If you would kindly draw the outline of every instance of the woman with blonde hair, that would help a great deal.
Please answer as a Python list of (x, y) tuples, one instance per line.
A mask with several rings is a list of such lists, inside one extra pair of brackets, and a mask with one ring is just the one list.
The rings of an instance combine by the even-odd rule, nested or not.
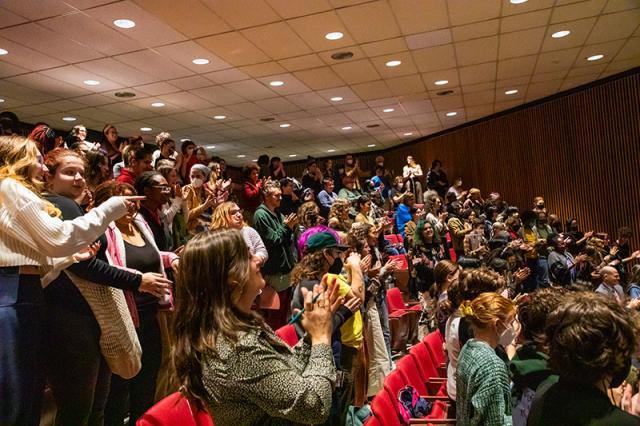
[(294, 423), (317, 424), (324, 422), (329, 415), (332, 401), (331, 394), (336, 376), (331, 345), (332, 316), (342, 301), (338, 295), (339, 286), (333, 285), (329, 291), (321, 285), (314, 286), (312, 291), (303, 290), (304, 308), (301, 324), (308, 337), (292, 350), (266, 325), (258, 313), (251, 309), (255, 299), (266, 285), (260, 271), (260, 260), (249, 252), (240, 233), (233, 229), (218, 229), (196, 235), (187, 245), (182, 256), (177, 288), (176, 339), (172, 354), (178, 383), (193, 407), (211, 412), (216, 424), (225, 425), (250, 424), (285, 424)]
[(114, 197), (85, 215), (70, 221), (60, 220), (60, 211), (39, 195), (44, 186), (42, 175), (47, 171), (36, 145), (33, 141), (19, 137), (0, 137), (0, 152), (3, 163), (0, 169), (0, 263), (0, 342), (0, 424), (38, 424), (40, 413), (40, 405), (44, 387), (43, 311), (44, 301), (40, 277), (52, 266), (53, 258), (72, 255), (93, 242), (104, 232), (110, 222), (126, 214), (137, 197)]
[(212, 231), (219, 229), (236, 229), (241, 233), (252, 255), (261, 258), (261, 264), (264, 264), (268, 258), (268, 252), (260, 236), (256, 230), (245, 223), (243, 217), (243, 212), (235, 202), (226, 201), (216, 207), (212, 215), (210, 229)]
[(474, 331), (474, 337), (463, 346), (458, 359), (456, 387), (457, 391), (456, 408), (456, 419), (459, 424), (470, 425), (512, 425), (510, 386), (508, 371), (506, 364), (496, 353), (495, 349), (500, 345), (504, 347), (513, 343), (517, 335), (517, 326), (515, 322), (516, 310), (514, 303), (508, 299), (495, 293), (490, 292), (481, 294), (471, 302), (463, 302), (459, 308), (462, 315), (470, 320)]
[(350, 202), (345, 199), (337, 198), (333, 204), (329, 212), (329, 217), (328, 226), (333, 229), (344, 233), (348, 232), (350, 228), (352, 223), (353, 223), (349, 216)]

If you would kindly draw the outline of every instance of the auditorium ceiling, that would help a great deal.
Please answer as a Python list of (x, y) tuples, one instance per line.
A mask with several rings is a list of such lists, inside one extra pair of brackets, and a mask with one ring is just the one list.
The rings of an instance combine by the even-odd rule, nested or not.
[(140, 0), (128, 1), (80, 0), (1, 0), (0, 9), (0, 110), (14, 111), (23, 122), (45, 121), (55, 128), (67, 129), (78, 123), (100, 131), (105, 123), (114, 123), (122, 135), (142, 134), (149, 142), (161, 129), (171, 132), (177, 140), (188, 137), (235, 164), (254, 159), (261, 153), (280, 156), (285, 160), (386, 148), (640, 66), (640, 1), (636, 0), (301, 0)]

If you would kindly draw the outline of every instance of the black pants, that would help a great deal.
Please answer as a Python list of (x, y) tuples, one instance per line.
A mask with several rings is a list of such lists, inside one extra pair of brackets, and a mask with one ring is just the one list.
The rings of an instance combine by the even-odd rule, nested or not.
[(113, 374), (111, 380), (111, 385), (105, 412), (105, 426), (122, 426), (128, 410), (129, 413), (129, 425), (135, 425), (138, 418), (142, 416), (153, 404), (157, 378), (161, 363), (162, 353), (162, 346), (161, 335), (156, 310), (139, 311), (139, 326), (136, 331), (142, 348), (141, 371), (132, 379), (125, 379)]
[(95, 318), (91, 313), (75, 311), (67, 307), (49, 303), (46, 308), (45, 332), (47, 367), (47, 375), (57, 408), (55, 425), (82, 425), (101, 426), (104, 422), (104, 411), (109, 389), (111, 372), (103, 358), (99, 346), (100, 330)]
[(42, 398), (44, 390), (45, 376), (44, 372), (43, 321), (44, 299), (39, 275), (18, 275), (18, 267), (1, 267), (0, 272), (0, 425), (39, 425)]

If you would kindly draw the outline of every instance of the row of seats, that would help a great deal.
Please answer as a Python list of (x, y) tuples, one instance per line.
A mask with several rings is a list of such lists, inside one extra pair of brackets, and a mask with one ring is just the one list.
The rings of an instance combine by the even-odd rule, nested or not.
[(374, 398), (371, 405), (372, 415), (364, 425), (369, 426), (401, 426), (400, 413), (398, 407), (398, 397), (399, 391), (408, 385), (412, 385), (422, 397), (433, 402), (433, 407), (431, 412), (427, 417), (411, 419), (410, 424), (433, 425), (455, 425), (456, 419), (448, 418), (449, 406), (449, 401), (446, 390), (446, 377), (445, 356), (443, 348), (444, 341), (438, 330), (429, 334), (420, 342), (411, 348), (408, 354), (397, 362), (397, 368), (385, 378), (384, 386)]

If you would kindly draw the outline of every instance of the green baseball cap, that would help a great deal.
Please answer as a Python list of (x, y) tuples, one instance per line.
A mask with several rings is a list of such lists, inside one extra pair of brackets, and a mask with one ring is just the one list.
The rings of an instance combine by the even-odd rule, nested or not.
[(345, 250), (349, 248), (349, 246), (339, 244), (335, 237), (331, 234), (327, 232), (320, 232), (313, 235), (307, 240), (306, 247), (309, 252), (320, 250), (326, 248), (336, 248), (341, 250)]

